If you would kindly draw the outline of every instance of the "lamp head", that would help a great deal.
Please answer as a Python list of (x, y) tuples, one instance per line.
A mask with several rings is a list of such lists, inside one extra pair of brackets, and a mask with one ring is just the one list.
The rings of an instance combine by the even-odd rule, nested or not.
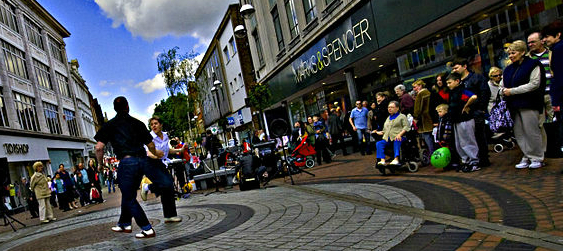
[(246, 35), (246, 30), (244, 26), (242, 25), (237, 25), (234, 29), (234, 33), (237, 38), (244, 38)]
[(246, 19), (250, 19), (250, 18), (255, 12), (255, 10), (253, 6), (249, 4), (245, 4), (241, 7), (240, 12), (242, 17)]
[(221, 83), (222, 84), (219, 80), (215, 80), (213, 84), (214, 86), (214, 87), (218, 88), (221, 87)]
[(217, 90), (218, 89), (214, 86), (211, 88), (211, 92), (216, 92)]

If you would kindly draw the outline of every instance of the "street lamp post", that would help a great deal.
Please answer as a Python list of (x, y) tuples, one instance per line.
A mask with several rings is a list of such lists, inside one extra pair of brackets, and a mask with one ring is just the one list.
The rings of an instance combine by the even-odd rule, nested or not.
[[(215, 80), (211, 89), (211, 92), (215, 93), (215, 94), (217, 101), (217, 106), (219, 110), (219, 119), (221, 119), (222, 115), (220, 104), (220, 102), (218, 93), (220, 86), (221, 88), (221, 83), (219, 80)], [(215, 184), (215, 192), (219, 192), (218, 183), (219, 182), (216, 175), (215, 161), (213, 159), (213, 153), (216, 152), (213, 148), (218, 146), (216, 146), (210, 145), (211, 151), (211, 160), (213, 167), (213, 172)], [(206, 196), (212, 193), (214, 192), (209, 193), (205, 194)], [(212, 144), (215, 142), (209, 142)]]

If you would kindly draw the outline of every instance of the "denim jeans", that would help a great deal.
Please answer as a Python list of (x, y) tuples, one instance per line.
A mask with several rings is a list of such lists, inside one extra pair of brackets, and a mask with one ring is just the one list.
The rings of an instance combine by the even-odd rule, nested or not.
[(113, 192), (115, 192), (115, 188), (113, 179), (111, 180), (107, 179), (109, 180), (106, 180), (107, 185), (108, 189), (108, 194), (111, 193), (113, 187)]
[[(394, 157), (399, 157), (400, 153), (400, 149), (401, 147), (402, 141), (396, 141), (390, 140), (388, 141), (382, 140), (377, 142), (376, 147), (376, 158), (384, 159), (385, 157), (385, 149), (389, 144), (393, 144), (394, 153)], [(405, 136), (401, 139), (406, 140)]]
[(140, 185), (143, 174), (143, 170), (151, 168), (148, 162), (148, 157), (129, 157), (121, 160), (119, 166), (118, 178), (122, 195), (121, 204), (121, 214), (118, 222), (118, 226), (130, 226), (133, 218), (142, 230), (150, 230), (152, 227), (148, 220), (146, 215), (136, 199), (137, 195), (137, 189)]
[(161, 196), (161, 200), (163, 211), (164, 217), (167, 218), (177, 216), (174, 194), (174, 184), (170, 173), (166, 170), (166, 166), (162, 162), (161, 160), (157, 160), (149, 159), (149, 165), (146, 165), (143, 171), (146, 176), (151, 180), (152, 184), (149, 185), (149, 188), (152, 192)]
[[(369, 129), (357, 129), (356, 133), (357, 133), (358, 140), (358, 144), (360, 151), (360, 152), (364, 153), (365, 152), (369, 154), (371, 153), (371, 149), (369, 148), (370, 134), (368, 130)], [(363, 140), (364, 137), (365, 139), (365, 143), (364, 148), (362, 148)]]

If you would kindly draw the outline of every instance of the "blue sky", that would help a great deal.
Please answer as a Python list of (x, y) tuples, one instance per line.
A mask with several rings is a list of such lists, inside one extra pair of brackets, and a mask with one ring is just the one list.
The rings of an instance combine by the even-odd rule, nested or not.
[(36, 0), (71, 33), (71, 37), (65, 39), (68, 60), (77, 59), (80, 65), (79, 70), (94, 97), (99, 99), (103, 112), (107, 112), (109, 119), (115, 115), (112, 105), (113, 98), (122, 95), (126, 96), (129, 100), (132, 115), (144, 121), (151, 116), (154, 104), (167, 97), (162, 78), (158, 75), (156, 55), (175, 46), (179, 46), (182, 53), (193, 50), (203, 54), (229, 4), (237, 1), (223, 0), (75, 0), (70, 1), (52, 0)]

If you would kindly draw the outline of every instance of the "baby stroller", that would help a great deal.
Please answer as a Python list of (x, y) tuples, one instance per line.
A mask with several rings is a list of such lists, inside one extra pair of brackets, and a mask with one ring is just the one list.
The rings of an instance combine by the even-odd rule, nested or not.
[(493, 135), (490, 137), (489, 142), (494, 145), (493, 150), (498, 153), (502, 152), (505, 148), (512, 149), (516, 146), (515, 137), (514, 139), (512, 129), (514, 124), (509, 111), (508, 110), (505, 101), (501, 99), (500, 90), (499, 92), (493, 106), (490, 111), (489, 123), (489, 127)]
[(493, 149), (496, 153), (500, 153), (504, 151), (506, 149), (513, 149), (516, 145), (516, 140), (514, 136), (513, 135), (512, 131), (508, 130), (504, 130), (506, 131), (493, 133), (489, 139), (489, 144), (493, 144)]
[[(429, 158), (425, 160), (427, 153), (423, 151), (419, 148), (418, 140), (418, 133), (411, 126), (411, 130), (405, 133), (404, 137), (405, 137), (401, 145), (399, 160), (400, 165), (392, 165), (388, 164), (384, 165), (379, 165), (376, 158), (376, 168), (384, 175), (386, 175), (386, 167), (393, 174), (400, 169), (406, 169), (411, 172), (417, 172), (420, 166), (424, 164), (424, 160), (429, 162)], [(386, 156), (393, 156), (393, 151), (390, 147), (385, 150)]]
[(314, 147), (306, 142), (308, 136), (304, 136), (301, 141), (299, 145), (292, 150), (291, 155), (292, 156), (288, 157), (289, 162), (290, 162), (297, 167), (302, 168), (300, 167), (306, 166), (307, 168), (311, 168), (315, 166), (314, 156), (316, 155), (316, 151), (315, 151)]

